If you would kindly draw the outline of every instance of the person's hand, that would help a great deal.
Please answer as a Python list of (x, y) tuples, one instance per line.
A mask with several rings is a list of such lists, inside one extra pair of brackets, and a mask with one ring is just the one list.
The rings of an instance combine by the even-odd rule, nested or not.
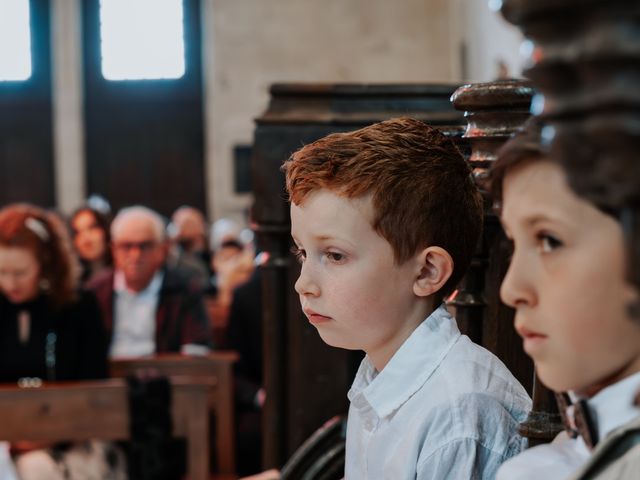
[(254, 401), (256, 406), (261, 409), (263, 408), (266, 400), (266, 391), (264, 388), (260, 388), (257, 392)]
[(251, 250), (246, 250), (230, 256), (225, 252), (219, 252), (214, 258), (213, 262), (217, 277), (218, 293), (218, 299), (222, 305), (230, 305), (233, 290), (238, 286), (246, 282), (249, 278), (255, 267), (253, 261), (253, 255)]
[(280, 472), (275, 469), (270, 469), (272, 470), (265, 471), (251, 476), (243, 477), (239, 480), (280, 480)]

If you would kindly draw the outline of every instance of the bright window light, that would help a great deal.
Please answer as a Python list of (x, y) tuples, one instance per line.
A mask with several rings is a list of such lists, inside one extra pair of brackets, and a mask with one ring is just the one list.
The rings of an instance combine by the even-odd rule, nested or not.
[(183, 22), (183, 9), (182, 0), (100, 0), (102, 71), (104, 77), (109, 80), (175, 79), (183, 76), (185, 72)]
[(32, 73), (29, 0), (0, 0), (0, 81), (23, 81), (29, 79)]

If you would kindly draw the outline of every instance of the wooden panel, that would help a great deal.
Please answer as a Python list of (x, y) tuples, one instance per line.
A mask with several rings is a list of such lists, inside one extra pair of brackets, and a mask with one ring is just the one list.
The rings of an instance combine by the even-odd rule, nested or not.
[(233, 365), (238, 359), (237, 353), (230, 351), (225, 352), (219, 351), (200, 357), (190, 357), (177, 354), (158, 355), (154, 357), (118, 360), (111, 360), (110, 365), (111, 376), (122, 377), (144, 370), (152, 370), (166, 376), (173, 377), (188, 376), (192, 377), (205, 378), (210, 386), (208, 393), (208, 410), (216, 416), (216, 455), (218, 470), (224, 474), (230, 474), (235, 472), (235, 441), (233, 387)]
[(12, 202), (26, 201), (46, 207), (54, 206), (53, 144), (52, 121), (50, 33), (50, 6), (48, 0), (31, 0), (32, 54), (33, 71), (31, 78), (23, 82), (0, 82), (0, 206)]
[[(9, 412), (0, 423), (0, 439), (8, 441), (78, 441), (91, 439), (122, 440), (130, 438), (129, 425), (128, 388), (125, 381), (120, 379), (102, 381), (50, 384), (37, 388), (21, 388), (6, 385), (0, 386), (0, 411)], [(172, 415), (174, 436), (187, 438), (189, 477), (193, 480), (206, 480), (209, 474), (208, 443), (207, 400), (210, 384), (202, 379), (183, 378), (172, 378)]]

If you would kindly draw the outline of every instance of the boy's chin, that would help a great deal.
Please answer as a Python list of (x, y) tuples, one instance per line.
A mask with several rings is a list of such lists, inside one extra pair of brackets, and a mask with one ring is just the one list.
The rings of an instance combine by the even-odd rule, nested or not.
[(333, 332), (328, 332), (321, 327), (316, 327), (318, 331), (319, 335), (323, 342), (329, 346), (349, 350), (362, 350), (361, 346), (354, 345), (344, 339), (345, 338), (340, 337)]
[(592, 382), (582, 376), (573, 375), (569, 372), (556, 371), (553, 369), (548, 369), (543, 366), (537, 365), (536, 370), (538, 378), (546, 387), (555, 392), (563, 392), (572, 391), (578, 393), (586, 392), (590, 390), (594, 382)]

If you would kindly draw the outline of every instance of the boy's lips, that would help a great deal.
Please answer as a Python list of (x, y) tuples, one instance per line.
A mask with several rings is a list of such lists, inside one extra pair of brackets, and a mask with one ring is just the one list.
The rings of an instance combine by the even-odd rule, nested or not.
[(523, 346), (525, 352), (531, 355), (548, 339), (547, 335), (535, 331), (521, 325), (516, 325), (517, 333), (524, 339)]
[(320, 314), (310, 309), (304, 307), (303, 311), (307, 317), (310, 323), (314, 324), (326, 322), (332, 320), (331, 317), (328, 317)]

